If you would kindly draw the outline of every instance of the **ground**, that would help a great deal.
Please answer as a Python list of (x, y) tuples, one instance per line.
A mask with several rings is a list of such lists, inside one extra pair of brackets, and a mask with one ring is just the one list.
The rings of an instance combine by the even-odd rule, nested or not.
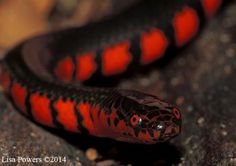
[[(226, 6), (212, 21), (208, 23), (194, 42), (191, 43), (165, 64), (158, 67), (153, 67), (146, 72), (142, 73), (134, 72), (130, 79), (122, 79), (119, 86), (125, 88), (131, 88), (157, 95), (180, 106), (183, 117), (183, 127), (181, 135), (175, 138), (168, 143), (153, 145), (149, 146), (132, 144), (121, 143), (109, 140), (80, 135), (65, 133), (58, 131), (45, 129), (29, 121), (12, 108), (11, 104), (0, 94), (0, 157), (34, 157), (43, 158), (46, 156), (57, 156), (66, 157), (66, 163), (62, 162), (61, 165), (96, 165), (100, 166), (111, 165), (135, 165), (139, 164), (146, 165), (202, 165), (206, 166), (217, 165), (236, 165), (236, 85), (236, 64), (236, 1), (233, 1), (230, 5)], [(15, 163), (6, 163), (3, 165), (15, 165)], [(33, 165), (31, 162), (27, 165)]]

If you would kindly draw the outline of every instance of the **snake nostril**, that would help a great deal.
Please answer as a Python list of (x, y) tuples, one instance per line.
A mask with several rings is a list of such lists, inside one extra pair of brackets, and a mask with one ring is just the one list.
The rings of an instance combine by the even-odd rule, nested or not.
[(179, 110), (177, 108), (173, 108), (173, 110), (172, 111), (176, 118), (179, 119), (181, 118), (181, 114)]

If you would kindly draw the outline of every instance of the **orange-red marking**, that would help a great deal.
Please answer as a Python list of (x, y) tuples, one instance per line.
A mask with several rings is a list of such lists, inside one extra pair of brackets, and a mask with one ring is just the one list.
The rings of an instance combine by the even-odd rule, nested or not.
[(79, 103), (78, 105), (78, 109), (83, 117), (83, 125), (87, 130), (88, 128), (89, 133), (93, 135), (100, 136), (109, 136), (110, 132), (111, 134), (111, 130), (109, 127), (107, 123), (107, 121), (106, 117), (105, 112), (101, 112), (101, 113), (98, 117), (99, 111), (100, 109), (98, 105), (94, 106), (89, 105), (91, 104), (85, 103)]
[(79, 80), (84, 81), (90, 78), (91, 76), (95, 71), (97, 67), (95, 61), (94, 62), (95, 55), (92, 53), (84, 53), (86, 54), (78, 55), (76, 58), (77, 63), (76, 72), (76, 80)]
[(96, 132), (95, 133), (95, 128), (92, 120), (91, 117), (90, 113), (91, 109), (91, 105), (87, 103), (82, 103), (82, 102), (77, 105), (79, 113), (82, 115), (83, 119), (83, 125), (87, 130), (88, 128), (89, 133), (91, 134), (95, 134)]
[(105, 49), (102, 55), (102, 73), (106, 76), (118, 74), (124, 72), (131, 61), (132, 59), (132, 57), (129, 51), (130, 44), (127, 40), (126, 42), (120, 43), (113, 46)]
[(105, 113), (102, 111), (100, 115), (99, 114), (100, 109), (98, 105), (97, 105), (93, 107), (92, 107), (90, 111), (91, 111), (91, 115), (93, 119), (93, 123), (95, 131), (94, 135), (99, 136), (109, 136), (109, 134), (107, 133), (109, 130)]
[(160, 137), (160, 131), (154, 131), (154, 137), (155, 139), (159, 139)]
[(40, 95), (38, 92), (33, 94), (30, 97), (30, 102), (31, 106), (32, 114), (35, 120), (40, 123), (46, 125), (50, 127), (53, 127), (53, 120), (51, 114), (50, 103), (50, 99), (45, 96)]
[(155, 28), (154, 28), (149, 32), (145, 32), (141, 34), (141, 43), (140, 43), (142, 51), (141, 62), (143, 64), (147, 64), (159, 58), (164, 54), (166, 49), (168, 45), (168, 41), (164, 33), (161, 31)]
[[(103, 132), (108, 132), (106, 131), (110, 129), (110, 125), (109, 127), (107, 120), (107, 116), (105, 112), (103, 111), (101, 111), (99, 117), (97, 115), (97, 118), (94, 118), (97, 124), (98, 122), (100, 125), (100, 130), (106, 130)], [(99, 112), (99, 109), (98, 110)]]
[(199, 24), (199, 19), (196, 11), (192, 8), (188, 7), (184, 7), (183, 10), (177, 13), (174, 18), (173, 23), (175, 33), (175, 37), (177, 46), (182, 46), (192, 39), (197, 33), (198, 32)]
[(71, 81), (73, 75), (74, 69), (74, 65), (71, 57), (67, 56), (69, 57), (66, 57), (60, 61), (58, 63), (55, 69), (55, 75), (61, 80), (65, 82), (67, 82)]
[(208, 18), (212, 17), (217, 11), (221, 5), (222, 4), (222, 0), (202, 0), (202, 2), (203, 8), (205, 13)]
[(57, 117), (57, 119), (67, 130), (75, 132), (78, 132), (77, 123), (77, 119), (75, 114), (74, 109), (75, 102), (69, 101), (63, 101), (60, 97), (54, 104), (54, 108), (55, 108), (58, 114)]
[(119, 120), (117, 126), (115, 126), (114, 122), (116, 118), (119, 118), (117, 114), (116, 113), (116, 109), (114, 108), (112, 108), (112, 111), (110, 115), (110, 123), (111, 121), (110, 130), (111, 131), (113, 132), (110, 132), (110, 136), (108, 136), (114, 139), (121, 140), (129, 142), (131, 141), (127, 138), (122, 137), (120, 136), (124, 133), (122, 132), (128, 133), (134, 136), (135, 134), (133, 128), (126, 124), (127, 123), (123, 120)]
[(142, 133), (144, 132), (139, 132), (139, 136), (138, 134), (139, 139), (150, 142), (151, 140), (152, 142), (152, 138), (148, 132)]
[(27, 114), (26, 109), (26, 104), (25, 102), (27, 93), (27, 89), (19, 84), (17, 83), (13, 83), (11, 90), (11, 92), (12, 98), (15, 104), (20, 111), (26, 115)]

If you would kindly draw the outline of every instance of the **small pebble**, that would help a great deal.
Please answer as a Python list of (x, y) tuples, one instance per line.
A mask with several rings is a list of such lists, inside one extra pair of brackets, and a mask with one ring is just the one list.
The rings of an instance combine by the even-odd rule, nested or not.
[(232, 165), (236, 165), (236, 156), (235, 156), (231, 158), (230, 159), (230, 163), (232, 163)]
[(189, 154), (193, 154), (193, 151), (191, 150), (188, 151)]
[(149, 86), (150, 84), (150, 80), (146, 78), (141, 78), (143, 79), (139, 79), (141, 80), (139, 81), (142, 86), (145, 87)]
[(179, 96), (178, 98), (177, 96), (176, 103), (178, 106), (183, 105), (183, 104), (185, 100), (186, 99), (182, 96)]
[(227, 131), (225, 130), (224, 130), (220, 133), (224, 136), (228, 135)]
[(30, 136), (33, 138), (37, 138), (38, 136), (36, 133), (32, 132), (31, 131)]
[(96, 160), (98, 157), (98, 153), (96, 149), (90, 148), (86, 150), (85, 154), (88, 159), (92, 161)]
[(197, 149), (199, 147), (198, 144), (194, 144), (192, 148), (193, 149)]
[(202, 117), (200, 117), (197, 121), (198, 125), (202, 127), (205, 121), (206, 120)]
[(194, 109), (192, 105), (188, 105), (190, 106), (187, 106), (187, 110), (188, 112), (192, 112)]
[(82, 166), (81, 162), (77, 162), (76, 165), (77, 166)]
[(180, 160), (182, 162), (177, 165), (179, 166), (184, 166), (186, 161), (184, 157), (181, 157)]
[(221, 42), (225, 43), (229, 43), (230, 41), (230, 36), (228, 34), (224, 34), (220, 36), (220, 38)]
[(56, 141), (56, 145), (59, 146), (60, 144), (60, 142), (58, 141)]
[(81, 164), (80, 159), (79, 157), (74, 158), (76, 159), (76, 166), (82, 166), (82, 162)]
[(230, 48), (226, 50), (226, 55), (231, 58), (235, 56), (235, 50), (232, 48)]
[(96, 166), (110, 166), (117, 165), (117, 163), (113, 160), (106, 160), (98, 162), (97, 161)]
[(226, 128), (226, 125), (221, 123), (220, 126), (222, 128)]
[(189, 144), (192, 139), (191, 135), (190, 137), (187, 138), (184, 142), (185, 145)]

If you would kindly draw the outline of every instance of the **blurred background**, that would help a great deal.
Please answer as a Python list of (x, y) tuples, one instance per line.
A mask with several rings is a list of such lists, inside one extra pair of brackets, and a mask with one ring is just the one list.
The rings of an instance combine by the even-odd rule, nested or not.
[(121, 10), (138, 1), (139, 0), (72, 0), (10, 0), (0, 0), (0, 48), (2, 52), (23, 40), (35, 35), (72, 26), (80, 26), (84, 25), (89, 22), (97, 21), (105, 17), (110, 16), (115, 13), (119, 13)]

